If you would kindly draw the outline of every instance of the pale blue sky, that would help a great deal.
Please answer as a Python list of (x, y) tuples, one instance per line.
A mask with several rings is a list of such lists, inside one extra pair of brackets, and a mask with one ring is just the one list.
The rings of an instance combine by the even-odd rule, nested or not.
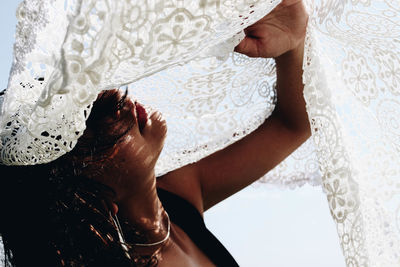
[[(249, 267), (341, 267), (345, 266), (334, 224), (330, 216), (326, 198), (321, 189), (308, 186), (295, 190), (269, 189), (262, 185), (257, 185), (249, 188), (239, 193), (208, 211), (206, 215), (206, 222), (209, 227), (239, 262), (240, 266)], [(6, 88), (12, 57), (12, 49), (15, 26), (15, 11), (20, 0), (5, 0), (0, 11), (0, 31), (2, 38), (0, 45), (0, 89)]]

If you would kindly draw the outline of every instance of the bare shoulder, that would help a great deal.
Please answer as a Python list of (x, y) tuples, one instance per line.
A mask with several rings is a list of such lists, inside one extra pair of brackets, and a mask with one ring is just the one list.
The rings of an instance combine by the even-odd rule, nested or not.
[(202, 190), (201, 185), (198, 178), (198, 172), (195, 164), (190, 164), (170, 172), (164, 175), (157, 178), (157, 187), (163, 189), (179, 196), (191, 203), (195, 207), (196, 207), (202, 215), (204, 211), (203, 203)]

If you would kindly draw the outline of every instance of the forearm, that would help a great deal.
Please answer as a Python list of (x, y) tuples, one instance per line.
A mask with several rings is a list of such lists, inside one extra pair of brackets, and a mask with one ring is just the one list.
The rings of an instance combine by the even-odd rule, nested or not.
[(199, 170), (199, 179), (203, 193), (204, 207), (206, 209), (250, 184), (275, 167), (301, 145), (310, 135), (310, 128), (303, 95), (302, 70), (304, 50), (304, 39), (308, 18), (305, 8), (300, 0), (284, 1), (270, 13), (256, 23), (246, 29), (246, 37), (234, 50), (252, 57), (276, 57), (277, 83), (277, 105), (272, 115), (255, 131), (234, 144), (207, 157), (200, 161), (195, 165)]
[(276, 63), (277, 79), (277, 104), (273, 116), (275, 116), (289, 129), (307, 136), (310, 136), (310, 129), (309, 122), (306, 110), (306, 104), (303, 95), (303, 90), (304, 86), (302, 80), (302, 76), (303, 72), (302, 67), (303, 63), (304, 47), (302, 43), (301, 45), (294, 49), (289, 51), (275, 59)]

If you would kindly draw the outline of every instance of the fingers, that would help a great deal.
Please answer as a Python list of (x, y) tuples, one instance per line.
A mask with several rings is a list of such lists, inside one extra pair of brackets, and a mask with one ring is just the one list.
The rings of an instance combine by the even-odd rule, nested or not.
[(261, 56), (259, 50), (259, 42), (258, 40), (251, 37), (246, 36), (235, 48), (235, 52), (241, 53), (246, 55), (250, 57), (257, 57)]

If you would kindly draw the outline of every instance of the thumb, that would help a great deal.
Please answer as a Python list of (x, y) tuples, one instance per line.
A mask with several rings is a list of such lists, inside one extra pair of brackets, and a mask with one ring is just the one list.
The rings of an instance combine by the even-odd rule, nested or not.
[(234, 51), (240, 53), (244, 54), (250, 57), (258, 57), (260, 56), (259, 49), (258, 40), (254, 38), (246, 36), (235, 48)]

